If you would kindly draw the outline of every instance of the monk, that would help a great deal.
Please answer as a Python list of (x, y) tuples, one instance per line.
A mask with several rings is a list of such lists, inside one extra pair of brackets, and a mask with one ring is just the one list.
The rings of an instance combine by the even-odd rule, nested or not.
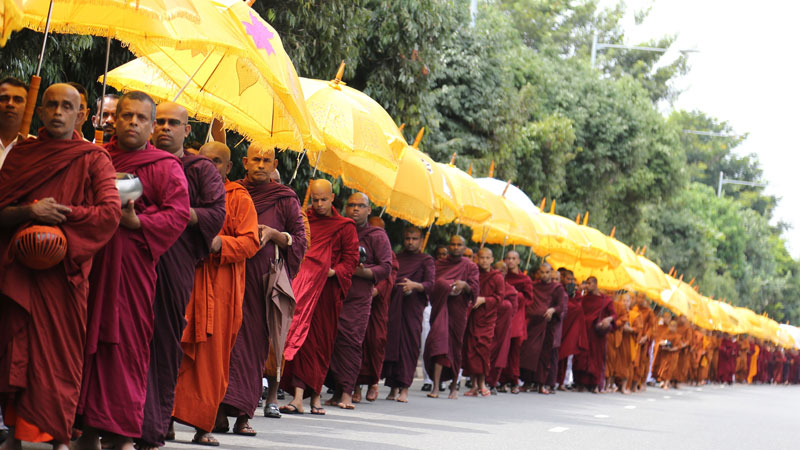
[(558, 390), (566, 391), (565, 383), (567, 370), (574, 355), (587, 350), (588, 343), (586, 335), (586, 328), (583, 310), (580, 302), (580, 298), (577, 294), (577, 289), (573, 272), (564, 268), (560, 268), (562, 284), (568, 296), (567, 312), (563, 321), (561, 344), (559, 351), (558, 376), (557, 381), (558, 385)]
[(391, 389), (387, 399), (404, 403), (408, 401), (408, 389), (413, 380), (421, 348), (421, 337), (423, 314), (435, 281), (435, 264), (433, 258), (421, 251), (423, 240), (423, 233), (418, 227), (408, 227), (403, 232), (403, 251), (397, 255), (399, 266), (395, 285), (392, 290), (388, 316), (386, 349), (382, 372), (385, 382)]
[(115, 94), (108, 93), (103, 98), (102, 111), (100, 111), (101, 105), (101, 100), (99, 97), (96, 102), (96, 108), (97, 114), (92, 117), (93, 121), (92, 122), (95, 129), (102, 129), (104, 134), (103, 139), (103, 143), (108, 143), (115, 134), (115, 126), (117, 115), (117, 106), (120, 98)]
[[(258, 215), (260, 248), (256, 255), (247, 259), (245, 288), (242, 306), (242, 322), (230, 357), (229, 384), (218, 415), (215, 432), (224, 432), (228, 430), (227, 417), (237, 417), (232, 430), (235, 435), (254, 436), (257, 432), (248, 424), (255, 412), (262, 393), (262, 377), (265, 365), (270, 353), (269, 337), (266, 319), (267, 312), (265, 278), (276, 258), (282, 259), (289, 279), (293, 279), (297, 273), (306, 251), (306, 236), (299, 198), (291, 188), (269, 180), (277, 165), (274, 148), (252, 142), (242, 160), (246, 173), (244, 179), (238, 181), (250, 194)], [(279, 416), (277, 409), (277, 373), (268, 377), (271, 391), (268, 395), (267, 412)]]
[(98, 436), (101, 430), (106, 440), (118, 448), (133, 449), (132, 438), (141, 437), (151, 342), (154, 331), (154, 301), (158, 261), (177, 240), (186, 228), (191, 218), (188, 187), (181, 161), (169, 153), (156, 148), (148, 141), (155, 125), (155, 104), (148, 95), (137, 90), (124, 94), (117, 104), (115, 135), (106, 146), (117, 172), (132, 173), (140, 179), (143, 189), (142, 197), (123, 206), (119, 230), (96, 257), (90, 278), (88, 336), (85, 365), (78, 413), (82, 415), (84, 432), (78, 442), (78, 448), (98, 449)]
[(465, 239), (457, 234), (450, 238), (448, 249), (448, 258), (444, 261), (436, 261), (436, 281), (430, 298), (432, 306), (430, 321), (431, 329), (425, 344), (423, 359), (428, 373), (433, 374), (433, 386), (429, 398), (439, 398), (440, 382), (451, 380), (449, 399), (458, 398), (457, 388), (458, 378), (462, 360), (463, 340), (470, 305), (478, 295), (480, 288), (478, 267), (468, 258), (464, 256), (466, 245)]
[(508, 356), (510, 347), (511, 335), (511, 324), (513, 316), (517, 309), (517, 300), (518, 294), (516, 290), (505, 278), (508, 272), (507, 265), (503, 261), (499, 261), (494, 264), (495, 270), (499, 271), (504, 278), (504, 297), (502, 301), (498, 303), (497, 312), (497, 317), (494, 336), (492, 340), (492, 360), (490, 372), (486, 379), (486, 383), (490, 388), (493, 395), (497, 395), (497, 386), (501, 374), (508, 364)]
[(90, 112), (88, 106), (88, 92), (84, 86), (75, 82), (68, 82), (68, 84), (76, 89), (79, 93), (81, 101), (79, 108), (78, 115), (75, 125), (75, 131), (79, 134), (82, 139), (86, 140), (82, 130), (83, 126), (88, 119), (88, 115)]
[(186, 312), (187, 325), (181, 338), (183, 354), (176, 388), (173, 415), (176, 420), (195, 427), (196, 433), (192, 441), (199, 444), (213, 445), (216, 440), (210, 433), (214, 426), (219, 406), (223, 399), (228, 385), (228, 377), (231, 352), (242, 321), (242, 304), (245, 288), (246, 260), (254, 256), (260, 248), (257, 212), (247, 189), (239, 183), (229, 181), (228, 176), (232, 167), (230, 151), (226, 145), (216, 142), (211, 142), (200, 147), (200, 155), (209, 159), (214, 165), (225, 185), (225, 221), (219, 234), (213, 238), (209, 250), (210, 256), (195, 269), (194, 286)]
[[(376, 283), (372, 293), (372, 303), (370, 315), (362, 350), (363, 355), (361, 368), (359, 373), (353, 398), (354, 404), (361, 398), (361, 385), (368, 385), (366, 400), (371, 402), (377, 400), (379, 387), (378, 383), (380, 379), (386, 349), (389, 305), (391, 300), (391, 292), (394, 286), (399, 268), (399, 264), (396, 254), (392, 251), (392, 267), (389, 276), (383, 280)], [(385, 229), (385, 223), (380, 217), (374, 216), (369, 218), (369, 225)]]
[(691, 356), (694, 339), (693, 338), (693, 330), (688, 320), (685, 316), (682, 315), (677, 317), (678, 325), (678, 331), (682, 333), (682, 340), (684, 346), (679, 353), (678, 365), (675, 376), (676, 382), (681, 383), (687, 382), (689, 378), (689, 373), (691, 366)]
[(634, 338), (635, 329), (631, 325), (628, 312), (631, 302), (631, 294), (625, 293), (616, 298), (613, 304), (616, 316), (613, 332), (609, 333), (607, 342), (606, 365), (606, 385), (605, 392), (619, 391), (626, 395), (630, 393), (626, 382), (631, 378), (632, 366), (631, 346)]
[[(80, 102), (79, 92), (67, 84), (54, 84), (44, 91), (38, 114), (44, 125), (37, 137), (19, 142), (5, 160), (0, 176), (0, 255), (4, 256), (0, 269), (0, 400), (11, 432), (2, 449), (18, 449), (22, 442), (52, 442), (54, 448), (68, 449), (80, 391), (86, 335), (88, 279), (94, 255), (114, 234), (121, 216), (120, 200), (114, 184), (115, 171), (107, 152), (100, 147), (84, 142), (74, 130)], [(30, 225), (58, 226), (67, 239), (67, 252), (62, 262), (46, 270), (30, 269), (17, 259), (9, 259), (14, 233)], [(8, 82), (0, 85), (0, 101), (10, 106), (3, 108), (4, 118), (13, 117), (20, 97), (25, 98), (23, 88), (16, 92)]]
[(322, 407), (320, 394), (330, 363), (337, 331), (337, 326), (344, 298), (351, 286), (353, 275), (359, 263), (359, 241), (355, 222), (351, 219), (341, 216), (333, 206), (334, 196), (331, 183), (323, 179), (313, 180), (309, 187), (312, 206), (307, 213), (310, 226), (311, 245), (292, 285), (297, 301), (297, 305), (287, 339), (284, 354), (286, 361), (285, 372), (281, 382), (282, 389), (295, 393), (293, 400), (281, 408), (281, 412), (289, 414), (303, 414), (302, 400), (307, 393), (310, 397), (311, 414), (323, 415), (327, 412)]
[(668, 322), (667, 328), (659, 334), (657, 344), (659, 348), (657, 355), (658, 369), (655, 373), (656, 379), (660, 382), (663, 389), (669, 389), (670, 385), (677, 386), (676, 376), (677, 376), (679, 353), (687, 344), (683, 341), (684, 335), (678, 328), (678, 321), (673, 318)]
[(351, 400), (361, 366), (363, 354), (363, 345), (372, 306), (373, 292), (377, 283), (390, 277), (392, 265), (392, 252), (388, 236), (382, 228), (371, 226), (368, 221), (371, 210), (369, 198), (364, 194), (357, 191), (348, 198), (345, 207), (345, 216), (355, 222), (359, 241), (360, 263), (353, 272), (352, 283), (345, 297), (338, 320), (337, 333), (326, 384), (335, 390), (332, 397), (325, 404), (350, 410), (356, 408)]
[(492, 368), (492, 342), (494, 338), (498, 306), (504, 299), (505, 295), (504, 288), (505, 282), (502, 274), (498, 271), (493, 269), (494, 258), (492, 252), (489, 248), (484, 247), (477, 251), (479, 269), (480, 293), (472, 304), (465, 333), (462, 358), (464, 373), (469, 375), (473, 383), (473, 387), (463, 395), (473, 397), (478, 396), (487, 397), (491, 395), (491, 391), (486, 387), (486, 379)]
[(176, 242), (160, 258), (156, 267), (157, 278), (154, 303), (154, 332), (150, 347), (150, 366), (148, 370), (148, 383), (141, 437), (138, 441), (138, 450), (149, 450), (164, 445), (165, 439), (174, 439), (174, 431), (168, 436), (174, 404), (174, 397), (180, 363), (182, 358), (181, 339), (185, 325), (186, 307), (189, 301), (194, 283), (195, 267), (209, 255), (212, 241), (222, 227), (225, 216), (225, 192), (222, 180), (217, 169), (209, 159), (201, 156), (184, 153), (184, 141), (191, 131), (186, 108), (171, 102), (162, 102), (156, 109), (156, 126), (150, 141), (154, 146), (173, 155), (181, 161), (185, 178), (189, 188), (190, 218), (188, 225)]
[(720, 383), (732, 384), (733, 382), (737, 357), (739, 350), (738, 344), (726, 333), (722, 338), (720, 345), (717, 370), (717, 378)]
[(527, 339), (522, 345), (520, 353), (520, 368), (525, 390), (531, 389), (534, 383), (539, 385), (539, 394), (551, 394), (552, 392), (547, 385), (552, 355), (553, 345), (557, 342), (554, 334), (559, 333), (558, 341), (560, 345), (560, 323), (566, 312), (568, 297), (561, 283), (551, 281), (552, 271), (550, 264), (545, 262), (541, 264), (537, 270), (536, 279), (533, 285), (533, 301), (526, 306), (527, 330)]
[[(511, 331), (508, 360), (506, 367), (501, 375), (500, 382), (509, 385), (511, 394), (519, 394), (520, 364), (520, 351), (522, 343), (527, 339), (527, 324), (525, 312), (527, 307), (533, 300), (533, 282), (520, 268), (520, 257), (518, 252), (511, 250), (505, 256), (504, 261), (508, 269), (506, 280), (518, 291), (517, 302), (517, 308), (512, 318)], [(506, 389), (502, 387), (498, 391), (502, 392)]]
[(601, 293), (597, 285), (597, 279), (591, 275), (586, 281), (586, 294), (580, 300), (584, 313), (588, 346), (587, 351), (582, 352), (574, 357), (573, 366), (576, 382), (580, 386), (579, 390), (588, 389), (595, 393), (599, 392), (599, 386), (603, 374), (606, 349), (606, 337), (608, 333), (614, 330), (614, 322), (616, 318), (612, 303), (612, 299)]
[[(0, 168), (4, 166), (4, 161), (11, 150), (17, 143), (21, 142), (25, 139), (25, 135), (20, 134), (20, 129), (24, 112), (26, 107), (28, 86), (22, 81), (13, 77), (6, 77), (0, 80)], [(24, 130), (26, 134), (28, 130)]]
[(649, 305), (646, 296), (642, 293), (637, 293), (635, 297), (635, 303), (628, 313), (632, 328), (634, 328), (632, 349), (631, 353), (633, 362), (633, 369), (631, 381), (629, 385), (634, 392), (638, 392), (646, 389), (646, 384), (648, 373), (650, 366), (650, 351), (656, 324), (656, 318), (652, 309)]

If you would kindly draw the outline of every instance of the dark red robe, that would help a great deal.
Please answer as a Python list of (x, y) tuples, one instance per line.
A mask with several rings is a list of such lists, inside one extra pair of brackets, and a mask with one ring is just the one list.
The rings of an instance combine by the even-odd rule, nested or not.
[(141, 436), (150, 352), (150, 342), (153, 336), (153, 304), (156, 280), (156, 265), (159, 259), (176, 241), (186, 227), (190, 217), (188, 188), (182, 165), (177, 158), (168, 153), (157, 149), (149, 143), (141, 150), (128, 152), (118, 148), (116, 136), (106, 146), (117, 171), (132, 173), (138, 176), (145, 192), (134, 204), (142, 228), (135, 230), (120, 227), (112, 239), (96, 256), (90, 279), (88, 336), (81, 396), (78, 413), (82, 415), (84, 425), (132, 438)]
[(596, 325), (605, 318), (610, 316), (616, 319), (612, 298), (601, 294), (597, 295), (590, 294), (582, 297), (580, 301), (584, 312), (588, 345), (588, 350), (575, 356), (573, 362), (573, 369), (577, 383), (591, 387), (599, 385), (604, 371), (606, 348), (606, 336), (608, 332), (613, 331), (613, 322), (609, 330), (603, 331), (597, 330)]
[(373, 385), (379, 382), (384, 359), (387, 339), (389, 306), (391, 299), (391, 291), (394, 286), (399, 268), (399, 263), (396, 255), (392, 251), (392, 269), (389, 276), (376, 284), (377, 295), (373, 297), (369, 321), (362, 349), (362, 364), (356, 384), (361, 385)]
[(371, 292), (377, 283), (388, 278), (392, 268), (392, 252), (388, 236), (383, 228), (367, 224), (357, 227), (359, 246), (366, 251), (366, 260), (362, 263), (365, 268), (373, 270), (373, 280), (353, 276), (349, 291), (345, 297), (339, 318), (335, 343), (328, 374), (327, 385), (348, 394), (352, 394), (361, 368), (364, 340), (369, 320), (373, 297)]
[(583, 309), (580, 303), (580, 297), (573, 297), (568, 299), (568, 303), (567, 312), (562, 327), (562, 336), (561, 345), (559, 348), (559, 364), (557, 380), (559, 384), (563, 385), (565, 379), (569, 356), (575, 355), (588, 349), (588, 342), (586, 334), (586, 328)]
[(717, 380), (724, 383), (732, 383), (735, 372), (736, 362), (739, 350), (737, 343), (728, 338), (723, 338), (720, 345), (718, 360), (717, 375)]
[(421, 347), (421, 338), (423, 314), (435, 281), (435, 264), (432, 257), (424, 253), (411, 253), (403, 251), (397, 256), (399, 268), (395, 283), (402, 282), (406, 279), (422, 284), (425, 292), (414, 292), (404, 295), (402, 287), (398, 286), (393, 287), (388, 317), (386, 349), (382, 372), (386, 386), (397, 388), (409, 387), (413, 381)]
[[(264, 278), (268, 273), (275, 258), (277, 248), (273, 242), (269, 242), (253, 257), (248, 259), (246, 265), (245, 291), (242, 306), (242, 321), (230, 359), (229, 382), (223, 403), (226, 407), (226, 413), (235, 416), (246, 415), (252, 419), (261, 397), (264, 367), (269, 355), (269, 337), (266, 319), (267, 315), (266, 296)], [(285, 263), (288, 276), (291, 280), (298, 271), (306, 250), (306, 237), (299, 199), (292, 189), (279, 183), (271, 182), (255, 184), (245, 179), (236, 181), (246, 188), (252, 199), (258, 215), (258, 223), (289, 234), (292, 238), (292, 245), (279, 251), (280, 257)]]
[(506, 281), (510, 283), (516, 289), (519, 294), (517, 298), (517, 308), (512, 319), (512, 325), (511, 338), (509, 346), (508, 362), (500, 377), (500, 382), (516, 384), (520, 377), (520, 357), (521, 345), (527, 338), (527, 322), (525, 314), (525, 310), (529, 304), (533, 301), (533, 284), (531, 279), (522, 272), (516, 273), (509, 271), (506, 276)]
[(494, 386), (499, 382), (500, 375), (508, 363), (512, 332), (511, 325), (513, 317), (517, 309), (518, 302), (517, 300), (518, 294), (515, 288), (506, 280), (504, 280), (504, 300), (498, 304), (497, 317), (494, 336), (492, 342), (492, 368), (486, 381), (489, 386)]
[[(306, 396), (313, 392), (319, 394), (329, 367), (340, 313), (344, 297), (350, 288), (353, 273), (359, 261), (358, 238), (355, 223), (350, 219), (343, 217), (334, 208), (331, 216), (319, 216), (310, 208), (307, 213), (311, 232), (311, 245), (292, 285), (297, 300), (297, 304), (286, 342), (284, 353), (286, 363), (281, 385), (284, 390), (302, 388)], [(331, 267), (336, 274), (328, 278), (328, 271)]]
[(222, 227), (225, 216), (225, 188), (218, 170), (208, 158), (196, 155), (186, 154), (181, 159), (189, 191), (190, 206), (195, 210), (198, 220), (195, 225), (187, 227), (172, 247), (162, 255), (156, 267), (157, 278), (154, 303), (154, 333), (150, 345), (150, 365), (148, 371), (147, 397), (145, 402), (141, 441), (149, 445), (162, 446), (171, 421), (178, 373), (182, 357), (181, 339), (185, 325), (186, 306), (190, 298), (194, 282), (195, 266), (209, 255), (211, 242)]
[[(545, 283), (538, 281), (533, 283), (533, 301), (526, 307), (526, 315), (528, 320), (527, 333), (527, 339), (522, 343), (520, 361), (521, 374), (523, 381), (545, 384), (549, 373), (553, 346), (560, 341), (560, 335), (556, 337), (555, 332), (560, 333), (560, 323), (566, 311), (566, 306), (568, 298), (566, 292), (561, 284), (556, 282)], [(555, 312), (549, 322), (545, 319), (544, 315), (548, 308), (554, 308)]]
[(468, 321), (464, 339), (463, 352), (463, 371), (470, 376), (483, 375), (489, 375), (492, 367), (492, 343), (495, 332), (498, 305), (505, 299), (505, 282), (501, 273), (496, 270), (483, 271), (479, 270), (480, 296), (485, 297), (485, 303), (475, 309), (470, 309)]
[[(429, 374), (433, 374), (434, 365), (439, 362), (443, 367), (441, 381), (446, 381), (456, 379), (461, 368), (463, 347), (463, 340), (470, 305), (480, 291), (479, 273), (477, 265), (468, 258), (464, 257), (449, 257), (443, 261), (436, 261), (436, 280), (430, 297), (432, 306), (430, 318), (430, 331), (426, 340), (423, 358), (426, 370)], [(459, 295), (451, 296), (452, 288), (452, 283), (459, 280), (466, 282), (470, 288), (470, 292), (462, 291)]]
[(23, 205), (49, 196), (73, 209), (59, 226), (67, 238), (67, 254), (61, 263), (47, 270), (32, 270), (10, 259), (9, 243), (17, 229), (0, 228), (0, 377), (0, 405), (9, 406), (9, 399), (19, 417), (62, 443), (68, 443), (75, 417), (80, 389), (86, 338), (88, 275), (92, 267), (94, 254), (111, 239), (118, 225), (121, 213), (119, 197), (115, 185), (115, 171), (108, 153), (100, 147), (84, 142), (75, 132), (71, 140), (55, 140), (42, 128), (38, 138), (27, 140), (15, 146), (6, 159), (0, 174), (0, 208)]

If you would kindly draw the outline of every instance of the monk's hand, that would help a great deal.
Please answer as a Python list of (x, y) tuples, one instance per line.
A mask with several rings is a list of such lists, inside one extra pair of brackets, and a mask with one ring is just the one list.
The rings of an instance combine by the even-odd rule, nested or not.
[(190, 208), (190, 219), (188, 224), (189, 226), (193, 226), (197, 224), (199, 219), (194, 208)]
[(373, 280), (374, 278), (373, 272), (369, 269), (364, 267), (363, 262), (356, 267), (356, 268), (354, 272), (354, 275), (365, 279)]
[(221, 251), (221, 247), (222, 241), (220, 236), (215, 236), (211, 243), (210, 249), (211, 253), (216, 254), (220, 252)]
[(134, 201), (130, 200), (126, 206), (122, 210), (122, 214), (120, 220), (120, 225), (128, 229), (133, 230), (137, 230), (141, 228), (141, 223), (135, 211), (134, 206)]
[(402, 287), (404, 295), (408, 295), (415, 291), (421, 291), (425, 288), (419, 283), (412, 281), (406, 278), (401, 282), (397, 283), (397, 285)]
[(640, 340), (639, 342), (640, 344), (644, 344), (646, 343), (648, 339), (647, 336), (643, 336)]
[(456, 296), (460, 295), (463, 291), (466, 284), (464, 281), (459, 280), (454, 282), (451, 285), (451, 289), (450, 296)]
[(67, 206), (59, 204), (53, 197), (47, 197), (32, 204), (30, 207), (31, 220), (49, 225), (53, 225), (65, 222), (67, 219), (66, 215), (73, 211)]
[(259, 224), (258, 227), (260, 243), (259, 249), (263, 248), (270, 240), (269, 230), (271, 230), (271, 228), (265, 225)]
[(548, 322), (551, 321), (552, 318), (554, 313), (555, 313), (555, 308), (551, 308), (553, 307), (549, 308), (545, 311), (544, 317)]
[(330, 270), (329, 268), (328, 274), (328, 278), (333, 277), (336, 273), (334, 269), (333, 271), (332, 267)]
[(379, 293), (377, 289), (375, 288), (373, 288), (372, 291), (372, 297), (374, 297), (378, 296)]
[(625, 323), (623, 327), (623, 329), (625, 332), (629, 332), (631, 333), (636, 331), (627, 323)]
[(479, 296), (474, 303), (472, 308), (473, 310), (476, 309), (482, 305), (486, 303), (486, 298), (482, 296)]

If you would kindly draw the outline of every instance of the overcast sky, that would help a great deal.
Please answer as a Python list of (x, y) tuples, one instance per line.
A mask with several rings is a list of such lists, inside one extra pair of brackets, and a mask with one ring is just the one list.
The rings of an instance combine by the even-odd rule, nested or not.
[[(789, 1), (693, 0), (627, 0), (628, 13), (624, 23), (626, 44), (636, 44), (668, 34), (678, 33), (678, 38), (674, 47), (679, 49), (696, 48), (700, 53), (692, 53), (689, 59), (691, 71), (675, 85), (684, 92), (673, 106), (679, 109), (700, 110), (730, 123), (737, 133), (749, 133), (747, 140), (736, 149), (741, 154), (755, 153), (758, 157), (769, 185), (766, 192), (781, 197), (774, 219), (789, 223), (794, 227), (784, 234), (794, 258), (800, 258), (800, 120), (800, 60), (800, 37), (798, 23), (800, 16), (800, 2)], [(632, 13), (652, 5), (652, 9), (644, 24), (636, 26)], [(670, 51), (663, 60), (674, 60), (676, 53)], [(604, 5), (615, 5), (617, 1), (605, 0)]]

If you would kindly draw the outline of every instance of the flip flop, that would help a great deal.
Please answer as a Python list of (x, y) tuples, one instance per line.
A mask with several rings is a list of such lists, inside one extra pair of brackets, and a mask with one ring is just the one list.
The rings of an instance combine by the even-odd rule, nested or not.
[(406, 403), (408, 403), (408, 400), (402, 400), (398, 398), (399, 399), (396, 399), (397, 402)]
[(462, 394), (466, 397), (475, 397), (478, 395), (477, 392), (478, 391), (470, 390)]
[(325, 415), (326, 413), (325, 409), (321, 407), (313, 407), (312, 405), (311, 410), (311, 414), (314, 415)]
[(221, 445), (214, 437), (209, 434), (205, 434), (200, 439), (194, 438), (190, 441), (194, 444), (206, 446), (213, 446), (215, 447)]
[(290, 403), (279, 408), (279, 412), (283, 414), (292, 415), (301, 415), (303, 414), (295, 405)]
[(245, 436), (256, 436), (257, 434), (256, 430), (255, 430), (248, 424), (238, 429), (238, 430), (234, 428), (233, 433), (233, 434)]
[(491, 391), (488, 389), (483, 389), (479, 391), (480, 396), (485, 397), (491, 396)]

